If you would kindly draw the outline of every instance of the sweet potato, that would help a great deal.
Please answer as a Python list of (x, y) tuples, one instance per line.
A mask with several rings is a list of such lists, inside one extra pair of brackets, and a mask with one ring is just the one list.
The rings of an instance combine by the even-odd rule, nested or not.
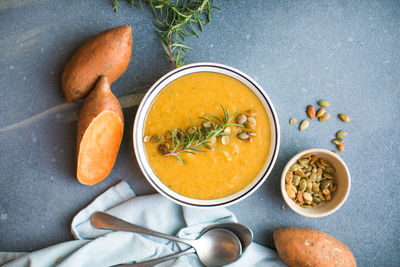
[(340, 266), (351, 267), (356, 266), (356, 261), (351, 251), (341, 242), (335, 238), (323, 232), (315, 230), (289, 227), (291, 228), (281, 228), (275, 229), (273, 236), (274, 242), (279, 255), (284, 262), (290, 266), (316, 266), (320, 267), (333, 266)]
[(112, 93), (106, 76), (101, 76), (95, 87), (85, 101), (80, 112), (78, 120), (77, 143), (77, 178), (80, 183), (88, 185), (96, 184), (106, 178), (113, 168), (123, 136), (124, 121), (121, 107), (117, 99)]
[(82, 98), (86, 97), (94, 86), (101, 75), (107, 75), (110, 85), (121, 76), (126, 69), (130, 60), (132, 48), (132, 33), (130, 25), (125, 25), (102, 32), (90, 39), (77, 50), (67, 64), (62, 75), (62, 88), (67, 102), (71, 103)]

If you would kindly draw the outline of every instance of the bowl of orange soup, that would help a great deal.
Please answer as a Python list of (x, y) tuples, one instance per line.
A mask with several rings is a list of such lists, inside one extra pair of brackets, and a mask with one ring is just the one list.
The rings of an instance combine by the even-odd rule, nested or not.
[(265, 182), (275, 163), (279, 151), (280, 135), (278, 118), (271, 101), (265, 91), (252, 78), (240, 71), (229, 66), (213, 63), (197, 63), (183, 66), (168, 73), (158, 80), (147, 92), (138, 108), (133, 129), (133, 142), (136, 156), (141, 170), (149, 182), (160, 194), (181, 205), (195, 207), (213, 207), (230, 205), (244, 199), (254, 192)]

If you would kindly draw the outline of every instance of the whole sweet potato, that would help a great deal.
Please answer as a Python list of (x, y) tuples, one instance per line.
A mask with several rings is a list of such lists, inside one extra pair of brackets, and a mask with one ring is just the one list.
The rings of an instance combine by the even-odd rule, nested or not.
[(101, 75), (107, 75), (110, 85), (121, 76), (126, 69), (130, 60), (132, 48), (132, 33), (130, 24), (125, 26), (116, 27), (100, 33), (90, 39), (77, 50), (67, 64), (62, 75), (62, 88), (67, 102), (71, 103), (87, 96), (90, 91), (95, 85)]
[(273, 236), (276, 248), (281, 259), (290, 266), (315, 266), (321, 267), (336, 266), (351, 267), (356, 266), (356, 261), (351, 251), (341, 242), (335, 238), (323, 232), (315, 230), (289, 227), (291, 228), (281, 228), (275, 229)]
[(90, 93), (84, 103), (80, 112), (78, 121), (77, 144), (77, 178), (80, 183), (88, 185), (96, 184), (108, 176), (114, 166), (123, 135), (124, 123), (122, 109), (117, 99), (112, 93), (106, 76), (101, 76), (94, 89)]

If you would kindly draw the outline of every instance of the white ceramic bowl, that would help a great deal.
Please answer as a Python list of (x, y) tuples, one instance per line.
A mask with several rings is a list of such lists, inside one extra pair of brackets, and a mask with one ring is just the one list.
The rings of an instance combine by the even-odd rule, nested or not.
[[(158, 80), (147, 92), (138, 108), (133, 129), (133, 142), (136, 156), (140, 168), (150, 184), (161, 194), (171, 200), (181, 205), (196, 207), (210, 207), (225, 206), (233, 204), (247, 197), (263, 184), (270, 173), (275, 163), (278, 154), (280, 142), (280, 133), (278, 117), (270, 99), (260, 85), (247, 75), (240, 71), (231, 67), (225, 65), (213, 63), (197, 63), (183, 66), (168, 73)], [(227, 75), (243, 83), (256, 94), (263, 104), (267, 112), (271, 125), (271, 141), (270, 152), (265, 165), (259, 175), (245, 188), (229, 196), (221, 198), (209, 200), (205, 200), (190, 198), (177, 193), (172, 190), (164, 184), (161, 181), (153, 171), (148, 161), (143, 142), (144, 128), (147, 115), (149, 109), (158, 94), (171, 82), (185, 75), (199, 72), (212, 72)]]
[[(351, 179), (349, 170), (344, 161), (336, 154), (328, 150), (324, 149), (315, 148), (303, 151), (294, 156), (286, 165), (282, 173), (281, 182), (281, 191), (286, 204), (295, 212), (303, 216), (315, 218), (327, 216), (334, 213), (336, 211), (343, 205), (349, 194), (351, 186)], [(285, 187), (285, 176), (290, 167), (303, 155), (309, 155), (312, 154), (327, 161), (336, 171), (335, 178), (335, 182), (338, 186), (336, 191), (332, 194), (332, 198), (330, 201), (322, 202), (319, 206), (308, 208), (304, 208), (298, 205), (291, 199), (287, 195)]]

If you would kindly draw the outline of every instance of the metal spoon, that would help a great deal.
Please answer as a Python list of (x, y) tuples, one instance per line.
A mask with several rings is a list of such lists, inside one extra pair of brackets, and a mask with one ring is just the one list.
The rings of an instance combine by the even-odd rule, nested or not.
[[(210, 225), (201, 231), (200, 236), (209, 230), (219, 228), (223, 228), (232, 232), (238, 237), (241, 243), (243, 252), (252, 242), (253, 238), (253, 234), (251, 230), (247, 227), (243, 225), (238, 223), (226, 222), (227, 223), (222, 223)], [(196, 251), (192, 248), (173, 254), (162, 257), (155, 259), (145, 261), (133, 264), (123, 265), (118, 265), (121, 267), (150, 267), (162, 262), (177, 258), (181, 256), (195, 252)]]
[[(103, 212), (97, 212), (92, 216), (91, 221), (93, 226), (98, 228), (134, 232), (163, 238), (178, 242), (183, 242), (193, 247), (199, 258), (202, 263), (207, 266), (220, 266), (228, 264), (238, 259), (242, 252), (242, 246), (238, 237), (230, 231), (222, 228), (216, 228), (208, 230), (198, 238), (196, 240), (184, 239), (158, 232), (136, 225), (130, 223)], [(194, 252), (192, 248), (181, 252), (179, 256)]]

